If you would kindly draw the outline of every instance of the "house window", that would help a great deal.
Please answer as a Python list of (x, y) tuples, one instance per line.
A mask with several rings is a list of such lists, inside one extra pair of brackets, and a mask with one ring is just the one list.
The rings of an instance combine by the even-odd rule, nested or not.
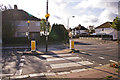
[(34, 26), (40, 26), (40, 22), (36, 22), (36, 25)]
[(102, 31), (104, 31), (104, 28), (102, 28)]

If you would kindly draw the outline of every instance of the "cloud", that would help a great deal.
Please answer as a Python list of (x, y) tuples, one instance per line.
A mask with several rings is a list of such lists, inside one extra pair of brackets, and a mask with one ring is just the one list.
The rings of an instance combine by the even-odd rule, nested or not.
[(113, 21), (113, 19), (118, 15), (108, 10), (104, 10), (100, 15), (99, 20), (102, 22), (109, 21)]
[[(87, 26), (90, 24), (92, 24), (96, 26), (97, 26), (107, 21), (113, 21), (113, 20), (118, 14), (118, 0), (108, 0), (110, 1), (106, 0), (108, 1), (102, 0), (83, 0), (83, 1), (79, 3), (75, 6), (72, 8), (78, 10), (83, 10), (84, 12), (83, 13), (89, 12), (90, 14), (89, 16), (88, 14), (82, 15), (82, 21), (81, 19), (82, 24), (86, 25)], [(102, 10), (98, 15), (100, 16), (96, 16), (97, 13), (95, 12), (93, 13), (91, 9), (101, 9)]]
[[(51, 24), (51, 25), (55, 23), (57, 23), (64, 24), (66, 27), (67, 23), (67, 20), (69, 16), (75, 15), (75, 17), (74, 19), (70, 18), (70, 25), (71, 27), (75, 26), (74, 27), (78, 25), (78, 24), (82, 24), (84, 26), (94, 25), (96, 26), (101, 24), (107, 21), (112, 21), (114, 18), (118, 13), (118, 6), (117, 8), (118, 4), (116, 2), (120, 0), (108, 0), (110, 1), (106, 0), (49, 0), (49, 11), (48, 11), (50, 15), (49, 21)], [(34, 0), (36, 1), (32, 0), (31, 1), (25, 0), (0, 0), (0, 2), (7, 5), (7, 4), (11, 4), (13, 6), (15, 4), (17, 4), (19, 9), (22, 9), (39, 18), (45, 18), (46, 12), (46, 0)], [(97, 11), (100, 10), (102, 11)]]

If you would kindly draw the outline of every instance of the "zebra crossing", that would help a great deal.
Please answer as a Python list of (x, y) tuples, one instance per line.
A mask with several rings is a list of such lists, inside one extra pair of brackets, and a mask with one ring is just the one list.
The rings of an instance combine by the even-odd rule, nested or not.
[(84, 71), (82, 70), (86, 67), (85, 66), (93, 65), (93, 62), (92, 62), (87, 59), (83, 57), (80, 57), (76, 55), (73, 53), (59, 53), (61, 54), (56, 54), (44, 55), (40, 55), (45, 58), (46, 58), (46, 63), (49, 64), (50, 68), (51, 68), (51, 72), (58, 72), (56, 71), (60, 72), (67, 71), (71, 71), (72, 69), (73, 73), (75, 71), (79, 72), (77, 71)]

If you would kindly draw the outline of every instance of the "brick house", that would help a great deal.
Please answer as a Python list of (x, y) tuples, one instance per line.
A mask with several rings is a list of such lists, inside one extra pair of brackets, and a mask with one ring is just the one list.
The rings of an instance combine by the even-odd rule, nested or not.
[[(29, 32), (32, 39), (33, 38), (40, 35), (40, 19), (39, 19), (36, 17), (30, 14), (23, 10), (18, 9), (16, 4), (15, 6), (14, 4), (14, 9), (9, 9), (2, 12), (2, 19), (3, 29), (4, 27), (7, 23), (8, 22), (10, 22), (11, 25), (16, 27), (16, 31), (15, 32), (14, 37), (27, 37), (27, 33)], [(30, 21), (29, 25), (28, 25), (27, 21), (29, 20)], [(4, 34), (4, 30), (6, 29), (2, 30)], [(29, 26), (29, 31), (28, 29)]]

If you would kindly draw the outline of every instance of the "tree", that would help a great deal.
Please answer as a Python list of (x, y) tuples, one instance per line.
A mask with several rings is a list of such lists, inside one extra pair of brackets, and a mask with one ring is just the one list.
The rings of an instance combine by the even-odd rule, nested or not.
[(11, 5), (9, 3), (8, 6), (6, 6), (2, 4), (0, 4), (0, 11), (4, 11), (10, 9), (12, 9)]
[(113, 20), (112, 24), (112, 28), (116, 29), (117, 31), (117, 41), (119, 41), (118, 31), (120, 31), (120, 18), (118, 17), (117, 17)]
[(64, 26), (65, 25), (59, 24), (53, 24), (52, 29), (50, 33), (49, 38), (53, 41), (64, 41), (66, 43), (68, 39), (68, 32)]
[(91, 26), (90, 24), (89, 29), (89, 34), (95, 33), (95, 31), (94, 26)]
[[(41, 19), (40, 26), (40, 30), (45, 32), (44, 33), (45, 35), (46, 27), (46, 20), (45, 19)], [(48, 24), (48, 32), (50, 32), (51, 28), (49, 21)]]

